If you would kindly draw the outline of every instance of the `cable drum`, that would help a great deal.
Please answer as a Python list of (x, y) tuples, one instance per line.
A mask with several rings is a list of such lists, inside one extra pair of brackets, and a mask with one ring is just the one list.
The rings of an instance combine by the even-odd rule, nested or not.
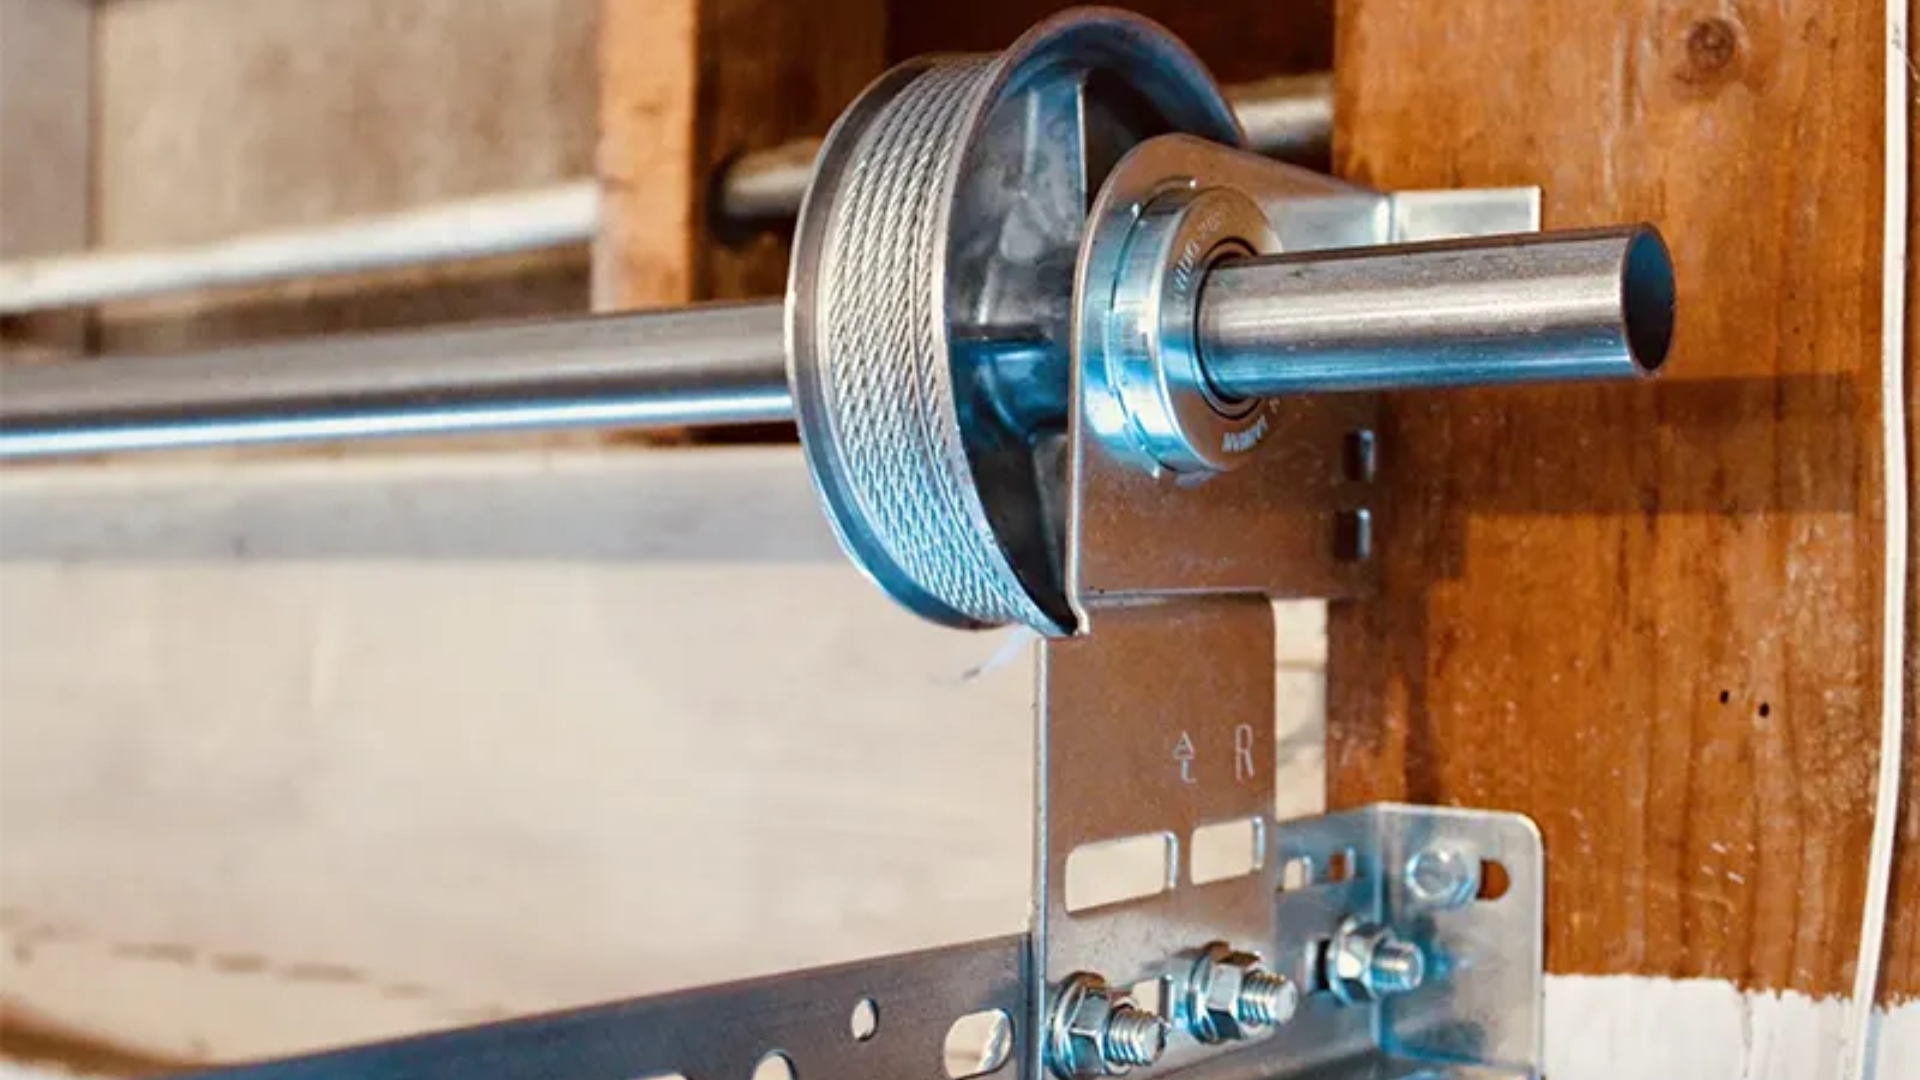
[(949, 171), (928, 165), (952, 161), (989, 63), (967, 60), (933, 65), (908, 85), (861, 138), (856, 161), (839, 194), (821, 268), (824, 309), (820, 343), (835, 362), (824, 389), (838, 461), (870, 533), (900, 571), (967, 621), (989, 625), (1040, 617), (1000, 553), (969, 475), (947, 355), (940, 235), (946, 222)]
[[(1016, 429), (1007, 418), (1021, 411), (993, 398), (1014, 384), (1046, 401), (1066, 402), (1073, 270), (1090, 189), (1101, 180), (1084, 163), (1111, 163), (1139, 140), (1180, 129), (1232, 144), (1239, 139), (1231, 111), (1203, 68), (1175, 39), (1147, 21), (1118, 13), (1076, 13), (1045, 22), (1000, 56), (933, 58), (902, 65), (871, 86), (829, 133), (797, 225), (788, 307), (788, 351), (796, 414), (817, 490), (843, 545), (861, 569), (899, 602), (933, 621), (972, 629), (1018, 622), (1052, 634), (1072, 632), (1075, 618), (1064, 580), (1059, 502), (1046, 494), (1063, 483), (1058, 456), (1045, 453), (1043, 432)], [(979, 368), (998, 357), (1041, 358), (1015, 376)], [(1009, 281), (1001, 293), (1018, 299), (996, 311), (992, 287)]]

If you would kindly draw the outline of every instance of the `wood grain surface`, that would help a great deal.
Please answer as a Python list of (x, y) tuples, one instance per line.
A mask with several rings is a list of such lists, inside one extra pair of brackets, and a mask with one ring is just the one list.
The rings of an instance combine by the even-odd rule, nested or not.
[(598, 119), (595, 165), (601, 192), (599, 229), (593, 244), (592, 307), (604, 311), (690, 302), (696, 294), (697, 225), (701, 202), (700, 187), (692, 167), (698, 110), (696, 46), (701, 0), (601, 0), (596, 50)]
[(773, 231), (716, 240), (709, 222), (711, 185), (728, 159), (745, 151), (772, 147), (792, 138), (822, 134), (839, 112), (884, 67), (885, 9), (881, 0), (830, 0), (802, 5), (774, 0), (602, 0), (599, 54), (600, 122), (598, 168), (602, 186), (602, 225), (595, 252), (594, 307), (602, 311), (708, 299), (780, 296), (784, 291), (787, 245), (783, 234)]
[[(1541, 184), (1549, 228), (1649, 219), (1666, 231), (1679, 272), (1679, 332), (1665, 378), (1653, 385), (1396, 397), (1385, 422), (1384, 586), (1376, 600), (1336, 611), (1331, 633), (1330, 792), (1339, 805), (1392, 797), (1523, 810), (1543, 826), (1550, 858), (1549, 966), (1557, 972), (1715, 976), (1758, 987), (1845, 994), (1855, 965), (1878, 746), (1881, 518), (1879, 424), (1884, 6), (1867, 2), (1712, 3), (1344, 0), (1337, 12), (1338, 163), (1344, 174), (1385, 187)], [(1909, 850), (1896, 968), (1886, 986), (1911, 993), (1915, 882)]]
[[(1207, 4), (1184, 0), (1133, 0), (1112, 5), (1140, 13), (1166, 25), (1206, 61), (1217, 78), (1230, 82), (1253, 80), (1279, 74), (1324, 70), (1331, 65), (1334, 0), (1216, 0)], [(985, 0), (964, 4), (932, 4), (908, 0), (893, 0), (889, 25), (889, 52), (895, 60), (935, 51), (1002, 49), (1035, 22), (1056, 11), (1079, 5), (1063, 0)]]

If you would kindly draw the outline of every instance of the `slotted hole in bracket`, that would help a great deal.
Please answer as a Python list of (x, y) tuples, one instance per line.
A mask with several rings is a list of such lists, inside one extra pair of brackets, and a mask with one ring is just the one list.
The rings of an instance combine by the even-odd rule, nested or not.
[(952, 1080), (966, 1080), (996, 1072), (1006, 1065), (1013, 1047), (1013, 1028), (1011, 1018), (1003, 1010), (993, 1009), (968, 1014), (960, 1017), (950, 1027), (943, 1044), (943, 1062), (946, 1075)]
[(1495, 860), (1482, 860), (1480, 865), (1479, 888), (1476, 894), (1476, 899), (1482, 901), (1495, 901), (1506, 895), (1510, 888), (1511, 882), (1509, 874), (1504, 864)]
[(1327, 860), (1324, 882), (1328, 884), (1340, 884), (1359, 878), (1359, 862), (1357, 852), (1350, 847), (1335, 852)]
[(1128, 992), (1128, 997), (1138, 1008), (1164, 1018), (1168, 1017), (1167, 1004), (1167, 981), (1163, 976), (1143, 980), (1133, 985)]
[(854, 1006), (851, 1012), (849, 1022), (850, 1033), (856, 1041), (863, 1042), (872, 1039), (877, 1032), (879, 1024), (879, 1006), (873, 998), (861, 998)]
[(1159, 894), (1173, 886), (1178, 842), (1171, 833), (1157, 832), (1083, 845), (1070, 852), (1066, 861), (1064, 899), (1067, 911), (1074, 912)]
[(1284, 892), (1293, 892), (1309, 887), (1315, 883), (1314, 863), (1310, 856), (1296, 856), (1285, 860), (1281, 867), (1280, 876), (1280, 890)]
[(1259, 870), (1264, 863), (1265, 827), (1262, 818), (1254, 817), (1200, 826), (1193, 831), (1189, 856), (1189, 877), (1192, 884), (1198, 885), (1241, 877)]

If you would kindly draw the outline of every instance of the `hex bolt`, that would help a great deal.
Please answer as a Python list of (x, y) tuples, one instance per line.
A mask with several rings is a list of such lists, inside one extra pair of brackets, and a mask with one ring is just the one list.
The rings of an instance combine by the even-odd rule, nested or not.
[(1284, 1024), (1291, 1020), (1297, 1009), (1300, 991), (1294, 982), (1281, 975), (1257, 969), (1247, 975), (1237, 1011), (1239, 1020), (1250, 1027), (1269, 1027)]
[(1248, 1038), (1260, 1030), (1289, 1021), (1297, 1008), (1299, 991), (1292, 981), (1263, 967), (1258, 956), (1234, 950), (1225, 943), (1216, 942), (1204, 947), (1195, 961), (1186, 981), (1184, 1018), (1189, 1031), (1201, 1042), (1215, 1043)]
[(1057, 990), (1048, 1025), (1048, 1063), (1055, 1075), (1065, 1079), (1121, 1075), (1138, 1066), (1152, 1065), (1164, 1054), (1169, 1032), (1165, 1019), (1136, 1005), (1124, 993), (1114, 990), (1098, 974), (1082, 973), (1068, 977)]
[(1433, 846), (1418, 851), (1407, 860), (1403, 874), (1403, 881), (1412, 899), (1419, 904), (1433, 908), (1448, 909), (1463, 906), (1474, 898), (1480, 887), (1480, 867), (1478, 861), (1460, 849), (1446, 846)]
[(1425, 978), (1425, 954), (1418, 945), (1400, 939), (1390, 928), (1350, 917), (1341, 926), (1328, 944), (1324, 964), (1327, 984), (1334, 997), (1344, 1004), (1362, 1004), (1419, 989)]
[(1424, 982), (1425, 960), (1423, 952), (1416, 945), (1389, 937), (1376, 944), (1368, 970), (1372, 992), (1378, 997), (1409, 992), (1418, 988)]
[(1155, 1063), (1165, 1051), (1168, 1037), (1168, 1025), (1162, 1018), (1130, 1004), (1122, 1004), (1109, 1014), (1101, 1045), (1103, 1060), (1110, 1066), (1146, 1066)]

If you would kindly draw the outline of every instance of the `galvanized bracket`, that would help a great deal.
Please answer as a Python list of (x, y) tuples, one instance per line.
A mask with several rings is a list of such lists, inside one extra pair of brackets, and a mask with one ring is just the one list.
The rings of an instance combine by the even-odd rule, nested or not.
[[(1112, 330), (1114, 313), (1132, 301), (1091, 286), (1133, 274), (1141, 210), (1172, 191), (1225, 192), (1258, 208), (1277, 250), (1295, 252), (1538, 229), (1539, 198), (1535, 189), (1384, 194), (1184, 135), (1146, 140), (1115, 165), (1090, 210), (1076, 302), (1074, 389), (1066, 477), (1068, 583), (1084, 635), (1046, 640), (1041, 647), (1034, 971), (1051, 989), (1033, 1003), (1029, 1072), (1072, 1079), (1142, 1068), (1126, 1046), (1103, 1062), (1079, 1032), (1080, 1055), (1065, 1052), (1061, 1000), (1095, 977), (1114, 1002), (1158, 1008), (1170, 1031), (1150, 1070), (1160, 1073), (1248, 1055), (1307, 1067), (1359, 1055), (1374, 1018), (1402, 1006), (1314, 998), (1325, 969), (1302, 952), (1311, 935), (1333, 938), (1340, 918), (1391, 931), (1394, 894), (1374, 873), (1281, 895), (1285, 847), (1226, 876), (1202, 872), (1196, 857), (1207, 835), (1238, 828), (1258, 852), (1314, 826), (1275, 824), (1271, 597), (1364, 595), (1371, 582), (1374, 396), (1355, 394), (1267, 400), (1265, 446), (1240, 467), (1203, 478), (1137, 467), (1124, 431), (1127, 339)], [(1282, 975), (1312, 1003), (1310, 1021), (1241, 1025), (1219, 1038), (1189, 992), (1197, 958), (1212, 948), (1257, 959), (1246, 971)], [(1075, 904), (1074, 862), (1119, 845), (1138, 846), (1149, 863), (1140, 889), (1107, 903)], [(1385, 838), (1346, 814), (1326, 820), (1354, 861), (1391, 857)], [(1294, 922), (1296, 911), (1313, 902), (1342, 905), (1332, 926)], [(1533, 1050), (1491, 1060), (1462, 1042), (1457, 1060), (1532, 1062)], [(1454, 943), (1468, 955), (1507, 947), (1492, 937)], [(1504, 902), (1499, 911), (1538, 922), (1538, 906)], [(1411, 822), (1432, 811), (1375, 811), (1381, 821)], [(1521, 963), (1537, 975), (1537, 947)], [(1439, 993), (1423, 984), (1416, 1001)]]
[[(1274, 851), (1281, 881), (1277, 902), (1279, 931), (1276, 954), (1314, 988), (1297, 1014), (1261, 1051), (1273, 1076), (1308, 1072), (1329, 1077), (1445, 1076), (1445, 1066), (1474, 1067), (1473, 1076), (1534, 1077), (1541, 1067), (1542, 952), (1544, 863), (1540, 835), (1531, 821), (1519, 814), (1384, 804), (1283, 824), (1275, 830)], [(1341, 927), (1352, 919), (1378, 926), (1422, 951), (1426, 974), (1419, 987), (1362, 1004), (1342, 1004), (1330, 982), (1341, 977), (1337, 952)]]
[[(1142, 471), (1116, 458), (1099, 427), (1112, 412), (1077, 369), (1069, 430), (1043, 451), (1064, 456), (1063, 485), (1042, 501), (1065, 506), (1067, 581), (1083, 634), (1044, 641), (1040, 664), (1034, 928), (1027, 934), (239, 1070), (231, 1077), (569, 1077), (575, 1080), (878, 1080), (955, 1080), (1003, 1072), (1018, 1080), (1122, 1074), (1228, 1080), (1288, 1077), (1534, 1076), (1540, 1064), (1541, 855), (1538, 834), (1518, 816), (1388, 805), (1289, 823), (1276, 823), (1272, 596), (1358, 596), (1369, 587), (1373, 400), (1361, 394), (1274, 403), (1271, 454), (1206, 480)], [(1527, 190), (1382, 194), (1179, 135), (1144, 142), (1115, 171), (1093, 207), (1083, 259), (1095, 268), (1119, 257), (1138, 206), (1168, 183), (1233, 186), (1257, 202), (1284, 251), (1537, 229), (1538, 193)], [(1059, 1003), (1096, 977), (1134, 1011), (1117, 1053), (1063, 1061)], [(1103, 902), (1071, 903), (1075, 855), (1113, 842), (1144, 838), (1159, 854), (1144, 887)], [(1263, 1019), (1243, 1020), (1195, 992), (1201, 973), (1226, 965), (1240, 977), (1285, 980)], [(1243, 866), (1216, 877), (1195, 856), (1218, 831), (1243, 838)]]
[[(1271, 902), (1277, 930), (1262, 952), (1306, 991), (1291, 1022), (1181, 1069), (1172, 1061), (1136, 1074), (1199, 1080), (1350, 1080), (1531, 1078), (1540, 1075), (1542, 858), (1538, 832), (1522, 815), (1464, 810), (1380, 805), (1273, 826), (1265, 856), (1280, 880)], [(1043, 1080), (1029, 1010), (1051, 990), (1029, 960), (1045, 952), (1035, 935), (1016, 935), (298, 1058), (206, 1073), (207, 1080), (476, 1080), (957, 1080), (988, 1075)], [(1420, 987), (1369, 1003), (1343, 1003), (1329, 984), (1329, 955), (1342, 926), (1355, 918), (1380, 926), (1421, 949), (1427, 970)], [(1471, 868), (1469, 882), (1443, 872), (1447, 866)]]

